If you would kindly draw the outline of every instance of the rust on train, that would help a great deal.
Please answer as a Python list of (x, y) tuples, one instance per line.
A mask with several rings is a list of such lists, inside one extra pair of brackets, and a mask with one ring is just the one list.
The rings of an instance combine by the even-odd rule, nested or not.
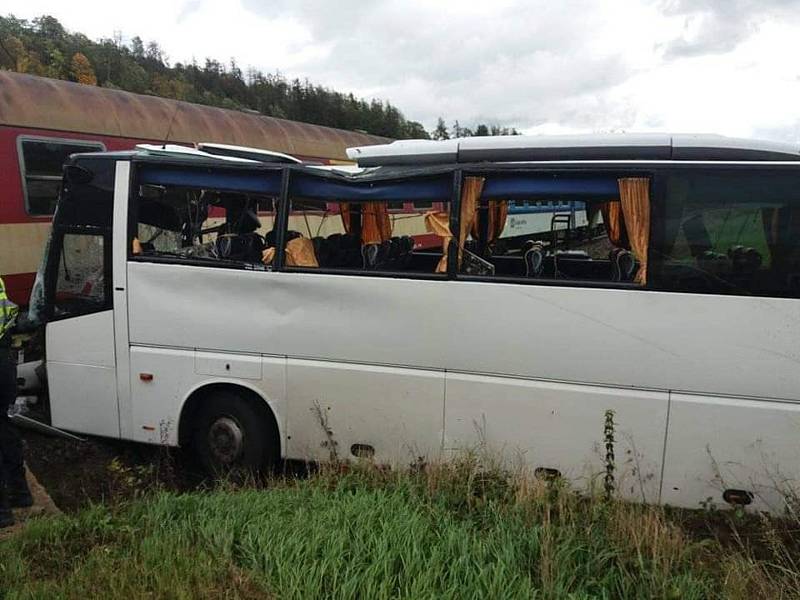
[(347, 147), (385, 143), (387, 138), (333, 128), (297, 122), (240, 111), (194, 104), (187, 102), (9, 72), (0, 72), (0, 126), (26, 127), (64, 132), (69, 131), (152, 141), (193, 144), (200, 141), (264, 148), (289, 154), (347, 161)]

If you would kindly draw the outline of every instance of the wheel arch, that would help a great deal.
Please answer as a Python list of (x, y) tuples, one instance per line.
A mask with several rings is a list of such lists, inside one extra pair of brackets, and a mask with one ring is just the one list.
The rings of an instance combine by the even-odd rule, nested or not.
[(268, 398), (258, 389), (240, 381), (212, 381), (199, 384), (187, 394), (182, 403), (178, 418), (178, 446), (186, 447), (190, 444), (192, 432), (192, 422), (204, 400), (216, 391), (224, 390), (235, 393), (251, 404), (264, 416), (265, 420), (274, 433), (274, 437), (280, 457), (285, 458), (285, 440), (278, 412)]

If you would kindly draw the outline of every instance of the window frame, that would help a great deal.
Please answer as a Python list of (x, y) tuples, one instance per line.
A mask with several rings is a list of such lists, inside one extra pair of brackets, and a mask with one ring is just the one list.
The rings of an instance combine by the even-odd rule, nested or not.
[[(47, 308), (46, 313), (48, 321), (57, 321), (72, 318), (81, 317), (108, 311), (114, 309), (113, 284), (113, 231), (98, 227), (61, 226), (53, 229), (50, 244), (58, 250), (47, 255), (46, 277), (49, 279), (45, 299)], [(104, 302), (102, 307), (85, 313), (57, 315), (55, 311), (57, 303), (56, 296), (58, 291), (59, 267), (64, 258), (64, 241), (67, 236), (89, 236), (100, 237), (103, 241)]]
[[(289, 194), (291, 176), (293, 171), (288, 167), (284, 172), (278, 212), (281, 220), (276, 222), (277, 231), (276, 236), (276, 256), (273, 262), (273, 270), (290, 273), (304, 273), (340, 276), (377, 277), (401, 279), (431, 280), (442, 281), (453, 279), (453, 269), (455, 265), (452, 254), (448, 255), (448, 267), (445, 273), (411, 271), (375, 270), (353, 269), (337, 267), (307, 267), (289, 266), (285, 264), (285, 245), (292, 200)], [(461, 167), (452, 168), (451, 177), (451, 196), (446, 200), (439, 199), (430, 201), (434, 211), (448, 205), (449, 209), (451, 231), (458, 227), (458, 210), (452, 208), (460, 205), (461, 181)], [(414, 201), (404, 201), (404, 206), (414, 209)], [(334, 200), (328, 199), (327, 202), (345, 202), (345, 200)], [(370, 201), (353, 201), (362, 204), (368, 204)], [(381, 200), (371, 200), (376, 202)]]
[[(511, 172), (549, 174), (612, 174), (616, 177), (646, 177), (650, 179), (651, 195), (650, 199), (651, 215), (655, 214), (652, 207), (662, 202), (665, 195), (665, 173), (668, 169), (645, 165), (627, 164), (603, 166), (576, 163), (567, 166), (561, 165), (544, 165), (516, 166), (510, 169), (499, 169), (491, 166), (481, 167), (468, 167), (463, 169), (463, 177), (472, 176), (490, 177), (494, 175)], [(573, 279), (557, 279), (518, 277), (499, 275), (473, 275), (458, 273), (454, 262), (448, 269), (448, 277), (457, 281), (519, 285), (531, 285), (581, 288), (610, 289), (647, 292), (660, 291), (647, 285), (642, 286), (629, 282), (621, 282)], [(543, 212), (556, 209), (555, 200), (542, 200), (538, 208)], [(653, 242), (654, 222), (651, 216), (649, 250)], [(460, 197), (458, 211), (460, 213)]]
[[(541, 279), (500, 275), (490, 276), (470, 275), (456, 272), (456, 253), (450, 252), (447, 273), (396, 271), (368, 271), (356, 269), (289, 267), (285, 264), (285, 245), (290, 209), (289, 182), (296, 171), (289, 166), (283, 168), (280, 194), (276, 198), (277, 211), (275, 216), (276, 254), (273, 264), (262, 270), (323, 275), (396, 278), (414, 280), (451, 280), (512, 285), (530, 285), (689, 294), (702, 292), (667, 290), (657, 284), (657, 265), (652, 252), (661, 239), (663, 207), (667, 199), (667, 184), (669, 176), (677, 171), (699, 172), (738, 171), (749, 173), (790, 171), (800, 176), (800, 163), (775, 162), (677, 161), (622, 161), (618, 163), (603, 161), (596, 162), (576, 161), (545, 164), (512, 164), (508, 163), (451, 165), (450, 172), (453, 184), (451, 197), (444, 201), (450, 208), (450, 226), (452, 231), (459, 231), (461, 189), (464, 176), (488, 177), (511, 173), (562, 175), (611, 175), (615, 177), (647, 177), (650, 181), (650, 198), (651, 214), (649, 247), (651, 276), (644, 286), (626, 282), (574, 279)], [(205, 267), (253, 269), (249, 266), (219, 263), (214, 265), (203, 263)], [(128, 256), (128, 260), (158, 262), (176, 262), (169, 259), (158, 259)], [(753, 297), (796, 299), (790, 296), (726, 294)], [(545, 203), (540, 200), (527, 200), (528, 207), (535, 210)], [(561, 200), (571, 211), (576, 209), (568, 200)], [(179, 264), (191, 264), (187, 259)], [(576, 201), (587, 204), (586, 200), (580, 199)]]
[[(150, 164), (146, 161), (139, 161), (133, 160), (128, 188), (128, 194), (126, 246), (126, 262), (180, 265), (217, 269), (240, 270), (262, 272), (277, 271), (277, 256), (271, 265), (257, 264), (227, 259), (215, 259), (211, 260), (193, 257), (184, 258), (164, 255), (134, 255), (132, 249), (132, 239), (138, 236), (139, 214), (138, 190), (141, 185), (139, 168), (144, 164)], [(282, 185), (281, 193), (275, 197), (276, 203), (272, 230), (276, 230), (276, 239), (286, 236), (280, 233), (283, 196), (283, 185), (287, 179), (288, 166), (281, 168)], [(219, 187), (215, 191), (238, 193), (249, 193), (256, 194), (260, 192), (250, 192)], [(234, 164), (228, 166), (231, 171), (241, 170), (247, 172), (247, 167)], [(182, 165), (196, 170), (197, 165)], [(185, 186), (189, 189), (212, 189), (196, 187)], [(256, 212), (259, 217), (266, 213)]]
[[(658, 179), (654, 179), (653, 185), (655, 202), (651, 202), (651, 225), (649, 251), (651, 261), (648, 267), (651, 276), (651, 286), (647, 290), (663, 293), (693, 295), (704, 295), (760, 299), (800, 300), (800, 296), (758, 292), (743, 293), (731, 285), (731, 291), (695, 291), (683, 289), (671, 289), (662, 285), (664, 263), (660, 259), (653, 260), (664, 239), (666, 224), (665, 214), (667, 197), (667, 182), (671, 176), (683, 173), (706, 175), (737, 173), (766, 176), (776, 173), (787, 172), (795, 175), (800, 181), (800, 163), (762, 161), (742, 162), (704, 161), (686, 164), (676, 161), (658, 168)], [(657, 221), (659, 226), (654, 226)]]
[(27, 175), (27, 166), (25, 162), (25, 158), (23, 146), (25, 142), (59, 143), (63, 145), (80, 146), (85, 146), (89, 149), (102, 152), (107, 151), (106, 145), (100, 140), (95, 141), (79, 139), (32, 135), (18, 135), (16, 141), (22, 193), (23, 195), (23, 205), (26, 215), (33, 218), (52, 219), (54, 213), (35, 213), (31, 211), (28, 192), (28, 178), (43, 181), (56, 181), (61, 182), (63, 175)]

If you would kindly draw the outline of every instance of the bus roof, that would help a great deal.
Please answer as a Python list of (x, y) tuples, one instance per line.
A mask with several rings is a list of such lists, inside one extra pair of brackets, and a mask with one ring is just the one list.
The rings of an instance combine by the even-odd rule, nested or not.
[(200, 141), (255, 148), (264, 148), (287, 154), (347, 161), (346, 148), (388, 142), (387, 138), (238, 111), (194, 104), (186, 102), (10, 72), (0, 71), (0, 125), (74, 132), (165, 142), (193, 144)]
[(347, 152), (349, 157), (363, 167), (392, 165), (532, 161), (600, 160), (749, 161), (800, 161), (800, 147), (796, 144), (728, 137), (711, 134), (588, 134), (583, 135), (533, 136), (495, 136), (462, 138), (441, 141), (419, 140), (401, 140), (386, 144), (349, 148)]

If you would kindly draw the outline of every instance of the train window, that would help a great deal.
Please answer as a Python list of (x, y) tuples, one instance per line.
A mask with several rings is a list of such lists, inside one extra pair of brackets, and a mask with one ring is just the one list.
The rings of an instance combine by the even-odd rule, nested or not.
[(800, 297), (800, 177), (794, 174), (764, 170), (758, 173), (737, 171), (676, 174), (667, 178), (667, 193), (654, 218), (654, 238), (651, 250), (653, 267), (653, 284), (657, 289), (686, 292), (789, 297)]
[(413, 207), (416, 209), (429, 209), (433, 208), (433, 202), (431, 201), (422, 201), (418, 200), (413, 202)]
[(19, 155), (26, 209), (28, 213), (34, 216), (49, 216), (53, 214), (61, 183), (63, 165), (71, 154), (98, 151), (102, 151), (106, 148), (100, 142), (85, 142), (78, 140), (62, 140), (39, 138), (23, 138), (19, 140)]

